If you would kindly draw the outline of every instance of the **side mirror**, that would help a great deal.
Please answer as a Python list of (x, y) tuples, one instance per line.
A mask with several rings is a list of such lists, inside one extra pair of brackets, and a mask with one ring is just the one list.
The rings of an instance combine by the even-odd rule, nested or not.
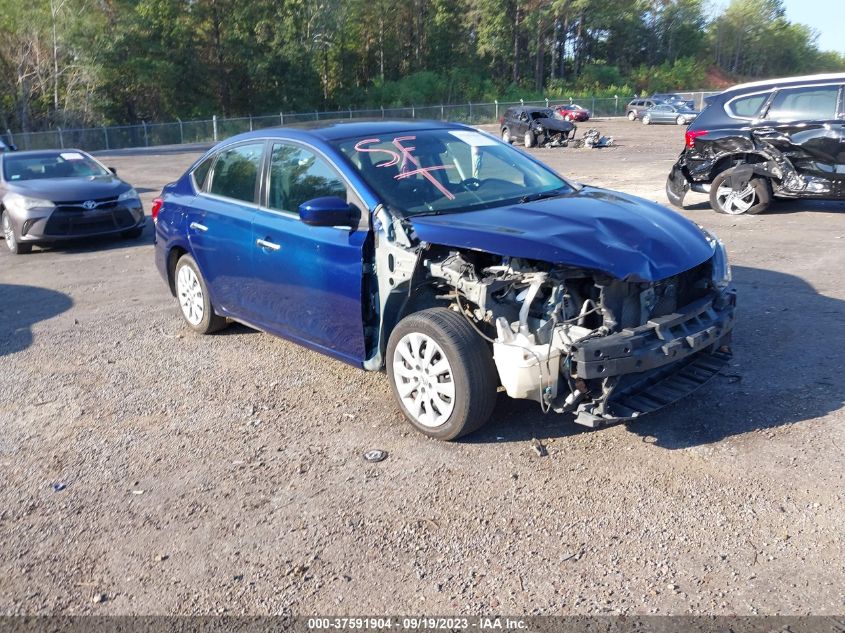
[(334, 196), (316, 198), (302, 203), (299, 207), (299, 214), (302, 221), (306, 224), (313, 226), (336, 226), (353, 227), (353, 210), (345, 200)]
[(108, 167), (109, 171), (114, 175), (117, 175), (117, 171), (116, 168), (112, 167)]

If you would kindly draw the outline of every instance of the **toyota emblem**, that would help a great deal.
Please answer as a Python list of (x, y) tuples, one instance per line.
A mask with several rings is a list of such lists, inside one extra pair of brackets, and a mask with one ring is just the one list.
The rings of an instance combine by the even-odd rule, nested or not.
[(97, 203), (93, 200), (89, 200), (82, 203), (82, 207), (87, 210), (91, 210), (97, 207)]

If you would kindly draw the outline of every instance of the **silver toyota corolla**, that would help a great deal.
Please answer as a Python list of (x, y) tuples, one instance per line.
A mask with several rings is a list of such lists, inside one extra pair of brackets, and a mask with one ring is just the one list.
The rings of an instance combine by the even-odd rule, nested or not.
[(138, 238), (141, 234), (146, 221), (141, 202), (136, 191), (93, 157), (79, 150), (45, 150), (7, 153), (0, 154), (0, 224), (9, 251), (18, 254), (30, 252), (33, 244), (41, 244), (74, 238), (114, 234), (120, 234), (128, 238)]

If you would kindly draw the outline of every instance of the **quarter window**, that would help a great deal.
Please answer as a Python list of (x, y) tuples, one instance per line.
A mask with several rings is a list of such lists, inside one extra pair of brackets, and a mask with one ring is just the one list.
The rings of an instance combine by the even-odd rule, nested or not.
[(264, 146), (263, 142), (254, 144), (241, 145), (224, 151), (220, 153), (215, 164), (210, 184), (209, 193), (247, 202), (254, 202), (257, 178), (261, 161)]
[(740, 97), (732, 101), (729, 106), (732, 115), (737, 117), (750, 119), (755, 117), (758, 112), (771, 93), (763, 93)]
[(338, 173), (323, 159), (312, 152), (299, 146), (287, 144), (275, 144), (272, 150), (268, 188), (270, 208), (298, 214), (298, 209), (301, 204), (315, 198), (331, 196), (336, 196), (345, 200), (347, 196), (347, 188)]
[(780, 121), (809, 120), (825, 120), (835, 118), (839, 90), (839, 86), (819, 86), (778, 90), (769, 109), (766, 119)]
[(196, 186), (199, 191), (203, 191), (205, 187), (206, 178), (208, 174), (216, 156), (212, 155), (207, 158), (194, 169), (193, 174), (194, 181)]

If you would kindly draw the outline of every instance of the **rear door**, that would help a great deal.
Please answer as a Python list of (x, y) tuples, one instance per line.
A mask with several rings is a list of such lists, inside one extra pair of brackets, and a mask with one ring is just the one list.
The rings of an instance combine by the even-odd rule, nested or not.
[(841, 111), (841, 85), (831, 84), (778, 89), (773, 96), (760, 121), (755, 122), (753, 133), (758, 142), (768, 143), (786, 155), (800, 173), (833, 180), (841, 180), (845, 175), (841, 169), (843, 158), (843, 137)]
[(298, 207), (310, 199), (328, 196), (341, 197), (363, 210), (363, 205), (327, 157), (314, 147), (291, 141), (272, 141), (267, 163), (262, 205), (255, 214), (252, 229), (253, 272), (247, 286), (250, 321), (268, 331), (296, 340), (354, 363), (364, 361), (365, 351), (362, 306), (363, 250), (368, 233), (368, 218), (365, 210), (359, 228), (309, 226), (300, 220)]
[(202, 190), (185, 211), (188, 240), (194, 257), (208, 286), (212, 301), (220, 311), (232, 316), (242, 317), (243, 287), (251, 272), (252, 246), (252, 221), (257, 205), (258, 179), (265, 145), (264, 141), (252, 141), (224, 148), (217, 156), (206, 179)]

